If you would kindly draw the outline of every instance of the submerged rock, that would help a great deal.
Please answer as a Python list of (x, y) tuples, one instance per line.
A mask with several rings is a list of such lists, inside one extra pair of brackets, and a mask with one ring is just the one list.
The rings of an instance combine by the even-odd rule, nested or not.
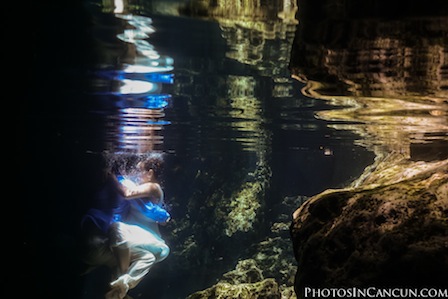
[(262, 299), (280, 299), (281, 297), (279, 286), (274, 278), (264, 278), (262, 272), (258, 267), (255, 261), (251, 259), (240, 261), (236, 267), (236, 269), (224, 274), (222, 280), (210, 288), (195, 293), (187, 297), (187, 299), (206, 299), (210, 298), (219, 299), (226, 298), (243, 299), (247, 298)]
[(227, 283), (221, 282), (208, 289), (190, 295), (187, 299), (205, 299), (212, 298), (221, 299), (225, 298), (244, 299), (248, 298), (261, 299), (280, 299), (281, 297), (278, 286), (274, 279), (266, 279), (260, 282), (240, 284), (234, 285)]
[(292, 247), (289, 236), (290, 210), (306, 201), (308, 197), (302, 196), (296, 197), (286, 197), (282, 202), (277, 205), (272, 213), (276, 215), (273, 220), (271, 228), (271, 233), (263, 240), (250, 246), (245, 254), (249, 257), (238, 262), (234, 269), (222, 275), (220, 280), (215, 284), (209, 288), (191, 294), (187, 299), (196, 299), (205, 298), (209, 299), (224, 298), (270, 298), (293, 299), (297, 299), (293, 286), (294, 282), (293, 280), (294, 274), (297, 270), (292, 252)]
[(401, 181), (381, 185), (371, 184), (361, 187), (327, 191), (311, 198), (294, 213), (294, 218), (291, 228), (295, 257), (299, 265), (295, 282), (295, 290), (299, 298), (303, 297), (305, 287), (385, 287), (446, 287), (446, 275), (448, 267), (448, 161), (440, 161), (431, 168)]

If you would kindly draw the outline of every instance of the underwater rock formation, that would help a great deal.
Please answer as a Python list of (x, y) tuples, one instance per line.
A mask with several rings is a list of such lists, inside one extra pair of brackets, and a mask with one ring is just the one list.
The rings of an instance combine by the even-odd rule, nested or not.
[(370, 287), (374, 286), (439, 287), (447, 287), (444, 275), (448, 269), (448, 178), (448, 161), (434, 162), (432, 167), (406, 179), (388, 184), (372, 184), (359, 188), (350, 188), (339, 190), (329, 190), (313, 197), (298, 209), (294, 214), (294, 218), (291, 228), (295, 256), (299, 265), (294, 287), (299, 298), (303, 297), (304, 287)]
[(299, 197), (286, 197), (276, 208), (277, 212), (277, 216), (272, 225), (270, 231), (266, 239), (258, 243), (252, 245), (246, 252), (248, 259), (238, 261), (235, 269), (223, 274), (220, 280), (215, 284), (209, 288), (191, 294), (187, 299), (214, 298), (256, 298), (260, 299), (270, 298), (297, 299), (293, 286), (293, 282), (294, 274), (297, 270), (292, 252), (292, 245), (290, 241), (289, 231), (290, 211), (293, 207), (301, 204), (308, 199), (300, 195)]
[(442, 277), (448, 270), (448, 157), (448, 88), (447, 64), (448, 34), (448, 1), (415, 2), (374, 0), (375, 1), (298, 0), (298, 13), (299, 23), (291, 53), (290, 67), (293, 77), (305, 84), (302, 90), (304, 95), (325, 101), (339, 108), (317, 113), (317, 117), (330, 122), (329, 126), (335, 129), (352, 131), (360, 136), (356, 143), (374, 152), (376, 157), (374, 163), (365, 169), (361, 176), (344, 189), (328, 190), (314, 196), (294, 212), (290, 230), (298, 267), (294, 285), (298, 297), (303, 298), (304, 287), (370, 287), (374, 286), (405, 287), (447, 287)]
[(217, 298), (216, 299), (225, 298), (246, 299), (244, 298), (265, 299), (281, 299), (281, 294), (278, 283), (272, 278), (264, 278), (262, 272), (258, 267), (255, 261), (251, 259), (239, 261), (235, 270), (234, 270), (224, 274), (222, 279), (215, 285), (205, 290), (197, 292), (187, 297), (187, 299)]
[(260, 298), (269, 299), (280, 299), (281, 297), (278, 284), (274, 279), (270, 278), (265, 279), (261, 271), (253, 259), (239, 261), (235, 270), (234, 270), (224, 274), (222, 279), (215, 285), (205, 290), (197, 292), (187, 297), (187, 299), (218, 298), (237, 298), (242, 299), (247, 298), (262, 299)]

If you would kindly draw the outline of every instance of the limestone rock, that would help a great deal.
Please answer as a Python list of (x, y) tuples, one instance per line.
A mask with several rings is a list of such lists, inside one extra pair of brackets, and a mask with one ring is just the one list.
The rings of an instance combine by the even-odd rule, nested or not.
[(438, 167), (401, 181), (388, 184), (372, 185), (356, 188), (328, 191), (311, 198), (295, 212), (291, 230), (295, 255), (298, 265), (295, 283), (295, 289), (299, 298), (303, 297), (304, 287), (369, 287), (373, 286), (414, 287), (446, 287), (446, 275), (448, 268), (448, 161), (442, 161)]
[(259, 299), (281, 299), (281, 294), (277, 282), (272, 278), (264, 279), (262, 272), (258, 267), (255, 261), (251, 259), (240, 261), (236, 267), (236, 269), (223, 275), (223, 279), (213, 286), (205, 290), (194, 293), (187, 297), (187, 299), (204, 299), (208, 298), (219, 299), (229, 298), (236, 299), (244, 299), (248, 298)]
[(266, 279), (259, 282), (253, 283), (249, 283), (233, 285), (225, 282), (221, 282), (208, 289), (190, 295), (187, 299), (209, 299), (207, 298), (220, 299), (228, 298), (237, 299), (245, 299), (249, 298), (258, 299), (280, 299), (281, 297), (278, 286), (274, 279)]

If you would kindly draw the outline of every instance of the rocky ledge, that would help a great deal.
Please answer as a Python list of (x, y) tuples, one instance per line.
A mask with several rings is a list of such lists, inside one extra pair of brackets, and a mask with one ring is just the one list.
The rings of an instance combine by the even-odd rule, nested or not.
[[(294, 212), (290, 230), (293, 241), (294, 252), (298, 265), (295, 281), (295, 288), (298, 298), (303, 298), (305, 287), (447, 287), (445, 274), (448, 270), (448, 160), (433, 163), (423, 170), (401, 180), (390, 180), (390, 184), (365, 184), (361, 187), (336, 190), (329, 190), (311, 198)], [(369, 181), (379, 181), (380, 172), (373, 172)]]

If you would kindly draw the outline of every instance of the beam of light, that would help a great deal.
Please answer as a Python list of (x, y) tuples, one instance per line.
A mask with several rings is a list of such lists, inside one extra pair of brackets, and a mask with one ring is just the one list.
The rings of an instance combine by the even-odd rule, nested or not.
[(120, 93), (125, 95), (130, 94), (142, 94), (151, 92), (155, 91), (157, 86), (154, 83), (145, 81), (125, 79), (121, 81), (122, 85), (120, 88)]

